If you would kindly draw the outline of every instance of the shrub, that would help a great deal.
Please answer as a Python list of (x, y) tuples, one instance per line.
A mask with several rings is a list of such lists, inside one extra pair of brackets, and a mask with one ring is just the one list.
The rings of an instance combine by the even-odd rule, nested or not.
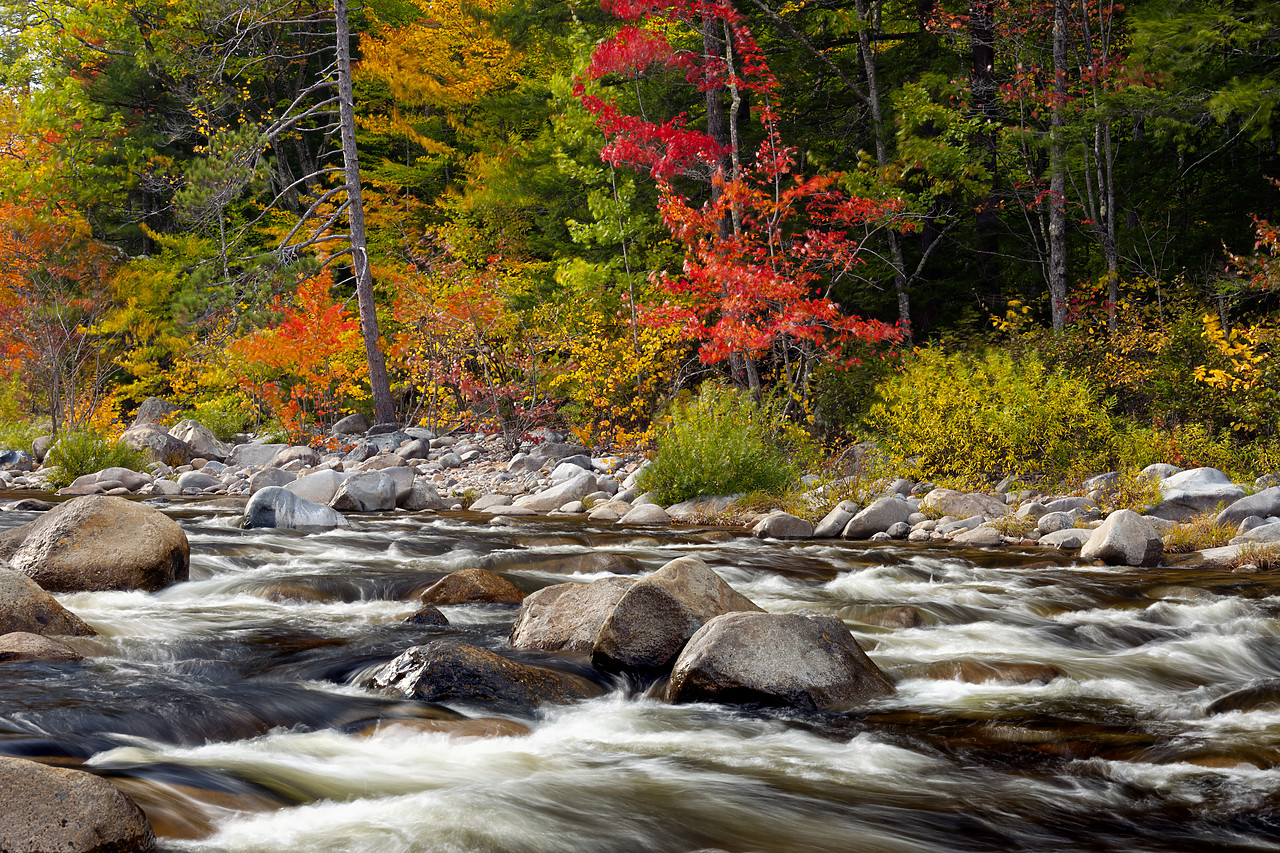
[(1143, 514), (1162, 500), (1162, 493), (1158, 481), (1150, 477), (1142, 475), (1140, 469), (1135, 467), (1127, 467), (1120, 471), (1117, 481), (1105, 490), (1098, 501), (1099, 509), (1104, 517), (1117, 510), (1127, 509)]
[(1184, 553), (1226, 545), (1235, 534), (1235, 526), (1220, 524), (1216, 521), (1217, 510), (1198, 514), (1185, 523), (1170, 528), (1163, 537), (1165, 553)]
[(63, 433), (49, 450), (45, 463), (50, 472), (50, 483), (57, 487), (68, 485), (80, 476), (112, 467), (121, 467), (137, 470), (144, 469), (148, 461), (147, 455), (143, 452), (94, 433), (80, 431)]
[(1229, 567), (1235, 569), (1251, 566), (1260, 571), (1274, 571), (1280, 569), (1280, 543), (1268, 543), (1248, 542), (1241, 546), (1239, 555), (1231, 562)]
[(176, 422), (188, 418), (195, 420), (207, 427), (220, 440), (226, 442), (233, 441), (238, 433), (242, 432), (254, 422), (254, 416), (245, 406), (242, 401), (236, 398), (226, 398), (198, 404), (195, 408), (181, 411), (173, 416), (172, 421)]
[(641, 489), (653, 492), (657, 501), (666, 505), (703, 495), (780, 491), (795, 479), (811, 451), (803, 434), (783, 421), (778, 404), (768, 401), (759, 404), (748, 394), (709, 383), (703, 386), (698, 396), (674, 410), (669, 427), (659, 437), (651, 465), (645, 468), (638, 481)]
[(1118, 436), (1104, 403), (1090, 386), (1060, 369), (1048, 369), (1033, 353), (1017, 359), (1004, 352), (947, 354), (937, 349), (922, 349), (906, 361), (899, 372), (878, 387), (879, 401), (872, 407), (868, 422), (883, 450), (898, 462), (903, 475), (922, 479), (959, 481), (973, 484), (1010, 475), (1067, 478), (1074, 472), (1107, 470)]

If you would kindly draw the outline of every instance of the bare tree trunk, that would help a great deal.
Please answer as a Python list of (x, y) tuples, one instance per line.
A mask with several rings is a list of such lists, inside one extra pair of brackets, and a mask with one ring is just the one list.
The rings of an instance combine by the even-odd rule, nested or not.
[(1065, 209), (1066, 165), (1064, 106), (1066, 75), (1066, 0), (1054, 0), (1053, 63), (1054, 76), (1050, 147), (1050, 193), (1049, 250), (1050, 256), (1049, 283), (1053, 330), (1061, 330), (1065, 325), (1067, 312), (1066, 247), (1066, 213)]
[(356, 280), (356, 290), (361, 330), (366, 352), (376, 420), (380, 423), (394, 422), (395, 414), (384, 357), (379, 344), (379, 330), (367, 244), (355, 134), (354, 107), (350, 61), (350, 38), (346, 0), (334, 0), (337, 47), (337, 67), (339, 91), (340, 133), (345, 173), (353, 273)]

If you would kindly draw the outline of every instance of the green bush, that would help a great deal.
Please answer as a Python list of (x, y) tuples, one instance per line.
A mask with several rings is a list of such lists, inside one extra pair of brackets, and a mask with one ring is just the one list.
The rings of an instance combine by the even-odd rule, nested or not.
[(189, 418), (199, 422), (210, 430), (220, 440), (226, 442), (233, 441), (238, 433), (245, 431), (254, 421), (254, 417), (238, 399), (221, 399), (198, 404), (195, 408), (177, 412), (171, 420), (174, 422)]
[(658, 440), (652, 462), (639, 477), (639, 488), (653, 492), (656, 500), (665, 505), (699, 496), (757, 492), (779, 492), (796, 479), (812, 452), (804, 435), (786, 424), (781, 415), (781, 407), (768, 401), (759, 404), (749, 394), (711, 384), (703, 385), (700, 394), (673, 412), (671, 423)]
[(45, 461), (46, 468), (50, 469), (50, 483), (57, 487), (68, 485), (80, 476), (112, 467), (122, 467), (134, 470), (144, 470), (149, 458), (145, 453), (113, 440), (91, 432), (76, 431), (61, 434), (49, 451)]
[(903, 476), (977, 484), (1011, 475), (1060, 480), (1109, 469), (1120, 438), (1103, 402), (1089, 385), (1059, 369), (1048, 369), (1033, 353), (1017, 359), (999, 350), (975, 354), (922, 349), (906, 360), (900, 371), (877, 388), (879, 400), (872, 408), (867, 421), (882, 450), (897, 462)]

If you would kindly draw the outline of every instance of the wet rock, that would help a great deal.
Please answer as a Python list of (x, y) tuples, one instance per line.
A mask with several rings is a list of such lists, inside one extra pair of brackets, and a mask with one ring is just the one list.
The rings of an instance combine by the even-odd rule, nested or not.
[(1122, 509), (1111, 513), (1099, 528), (1094, 530), (1080, 552), (1081, 558), (1100, 560), (1110, 565), (1149, 566), (1158, 565), (1163, 554), (1163, 541), (1148, 521), (1131, 510)]
[(432, 605), (426, 605), (403, 620), (405, 624), (442, 627), (450, 624), (446, 616), (436, 607)]
[(147, 454), (151, 461), (173, 466), (185, 464), (195, 457), (189, 445), (172, 435), (162, 426), (155, 424), (144, 424), (127, 429), (120, 437), (120, 443)]
[(898, 522), (904, 522), (917, 510), (912, 504), (905, 500), (895, 497), (880, 498), (860, 511), (848, 522), (841, 535), (845, 540), (867, 539), (876, 533), (885, 532), (889, 527)]
[(968, 683), (996, 682), (1010, 684), (1047, 683), (1064, 675), (1063, 671), (1054, 665), (1030, 662), (957, 660), (953, 661), (943, 661), (928, 665), (924, 670), (924, 677), (943, 680), (956, 680)]
[(752, 529), (752, 533), (759, 538), (769, 538), (782, 540), (803, 539), (812, 538), (814, 531), (814, 525), (807, 520), (782, 511), (774, 511), (759, 521)]
[(180, 421), (169, 430), (169, 434), (187, 444), (195, 457), (221, 461), (227, 458), (231, 451), (231, 447), (217, 438), (215, 434), (204, 425), (193, 419), (185, 419)]
[(599, 695), (603, 692), (598, 686), (582, 678), (553, 670), (521, 664), (484, 649), (450, 640), (440, 640), (409, 648), (376, 672), (370, 682), (371, 688), (407, 698), (435, 702), (491, 703), (527, 711), (548, 703), (564, 704)]
[(37, 634), (25, 632), (0, 633), (0, 662), (11, 661), (43, 661), (70, 662), (84, 660), (83, 656), (66, 644)]
[(359, 412), (345, 417), (336, 422), (331, 429), (331, 434), (335, 436), (344, 436), (361, 435), (368, 431), (371, 426), (367, 417)]
[(638, 581), (624, 593), (601, 627), (592, 649), (592, 662), (601, 670), (656, 674), (669, 668), (690, 637), (705, 623), (716, 616), (735, 611), (762, 611), (758, 606), (734, 590), (699, 558), (689, 556), (673, 560), (654, 573)]
[(517, 737), (529, 735), (532, 731), (529, 727), (516, 721), (497, 717), (480, 717), (459, 719), (395, 719), (382, 721), (355, 733), (359, 736), (371, 736), (379, 733), (400, 731), (420, 733), (439, 733), (458, 738), (476, 738)]
[(1236, 501), (1219, 513), (1216, 519), (1217, 523), (1233, 526), (1237, 526), (1245, 519), (1252, 516), (1266, 518), (1280, 515), (1280, 487), (1271, 487)]
[(881, 627), (895, 629), (907, 629), (919, 627), (925, 624), (922, 614), (916, 608), (909, 606), (896, 606), (872, 615), (865, 619), (866, 624), (875, 625)]
[[(186, 535), (176, 523), (154, 508), (118, 497), (88, 495), (62, 503), (34, 521), (0, 536), (0, 558), (7, 558), (13, 569), (28, 576), (49, 592), (116, 590), (155, 591), (188, 578), (190, 550)], [(21, 544), (8, 553), (6, 544), (21, 536)]]
[(286, 529), (307, 532), (316, 532), (347, 526), (348, 522), (336, 511), (329, 507), (310, 502), (282, 487), (267, 487), (254, 494), (245, 506), (242, 526), (247, 529), (264, 528)]
[(1150, 514), (1157, 517), (1180, 522), (1188, 520), (1195, 514), (1216, 508), (1220, 504), (1231, 505), (1244, 497), (1244, 491), (1223, 472), (1215, 468), (1201, 467), (1180, 472), (1159, 481), (1163, 500), (1150, 510)]
[(924, 511), (965, 518), (978, 515), (988, 518), (1002, 517), (1006, 512), (1004, 502), (997, 497), (979, 492), (968, 493), (944, 488), (934, 488), (921, 499), (920, 509)]
[(590, 653), (603, 625), (623, 595), (636, 581), (631, 578), (603, 578), (590, 583), (565, 583), (546, 587), (528, 596), (523, 602), (510, 638), (511, 647), (524, 650), (555, 651)]
[(341, 483), (330, 505), (335, 509), (350, 512), (377, 512), (394, 510), (396, 506), (396, 483), (390, 475), (382, 471), (364, 471), (353, 474)]
[(470, 603), (517, 604), (524, 600), (526, 594), (501, 576), (481, 568), (472, 567), (453, 572), (433, 584), (422, 593), (421, 600), (424, 604), (440, 606)]
[(23, 632), (45, 636), (56, 635), (91, 636), (97, 633), (77, 616), (64, 608), (61, 604), (29, 577), (18, 572), (3, 568), (4, 563), (0, 561), (0, 633)]
[(0, 850), (10, 853), (128, 853), (155, 849), (155, 837), (141, 809), (107, 781), (84, 771), (50, 767), (18, 758), (0, 757), (0, 791), (4, 792), (5, 806), (0, 812)]
[(1260, 710), (1280, 710), (1280, 679), (1269, 679), (1245, 687), (1227, 694), (1209, 704), (1206, 709), (1206, 714), (1210, 716), (1230, 712), (1248, 712)]
[(661, 506), (654, 504), (636, 504), (618, 519), (616, 524), (626, 526), (665, 525), (671, 523), (671, 518)]
[(695, 633), (675, 663), (667, 691), (668, 700), (676, 703), (699, 702), (781, 705), (812, 711), (844, 711), (896, 691), (891, 681), (866, 656), (843, 623), (836, 617), (814, 613), (789, 613), (737, 612), (714, 617)]
[(851, 500), (843, 500), (835, 507), (831, 509), (815, 527), (813, 535), (816, 538), (837, 538), (860, 509), (858, 504)]

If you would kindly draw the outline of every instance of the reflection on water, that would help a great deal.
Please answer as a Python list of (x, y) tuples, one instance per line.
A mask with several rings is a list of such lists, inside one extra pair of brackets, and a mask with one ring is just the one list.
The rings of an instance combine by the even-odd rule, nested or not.
[[(546, 519), (493, 529), (474, 516), (390, 516), (357, 520), (352, 529), (312, 536), (235, 529), (230, 517), (187, 507), (175, 513), (192, 540), (192, 580), (157, 594), (87, 593), (60, 597), (103, 635), (72, 642), (92, 659), (80, 664), (0, 664), (0, 752), (90, 768), (111, 778), (144, 806), (170, 851), (641, 851), (1280, 850), (1280, 691), (1259, 689), (1207, 713), (1214, 700), (1280, 675), (1280, 578), (1180, 571), (1097, 568), (1029, 552), (974, 553), (839, 543), (780, 545), (692, 530), (637, 535)], [(359, 688), (361, 674), (426, 638), (451, 635), (502, 651), (516, 607), (447, 606), (448, 627), (404, 624), (418, 592), (448, 572), (475, 564), (499, 572), (525, 591), (560, 582), (641, 573), (692, 552), (768, 611), (817, 610), (838, 615), (899, 687), (899, 694), (850, 714), (815, 716), (704, 706), (666, 706), (617, 684), (601, 698), (519, 719), (466, 719), (459, 708), (380, 698)]]

